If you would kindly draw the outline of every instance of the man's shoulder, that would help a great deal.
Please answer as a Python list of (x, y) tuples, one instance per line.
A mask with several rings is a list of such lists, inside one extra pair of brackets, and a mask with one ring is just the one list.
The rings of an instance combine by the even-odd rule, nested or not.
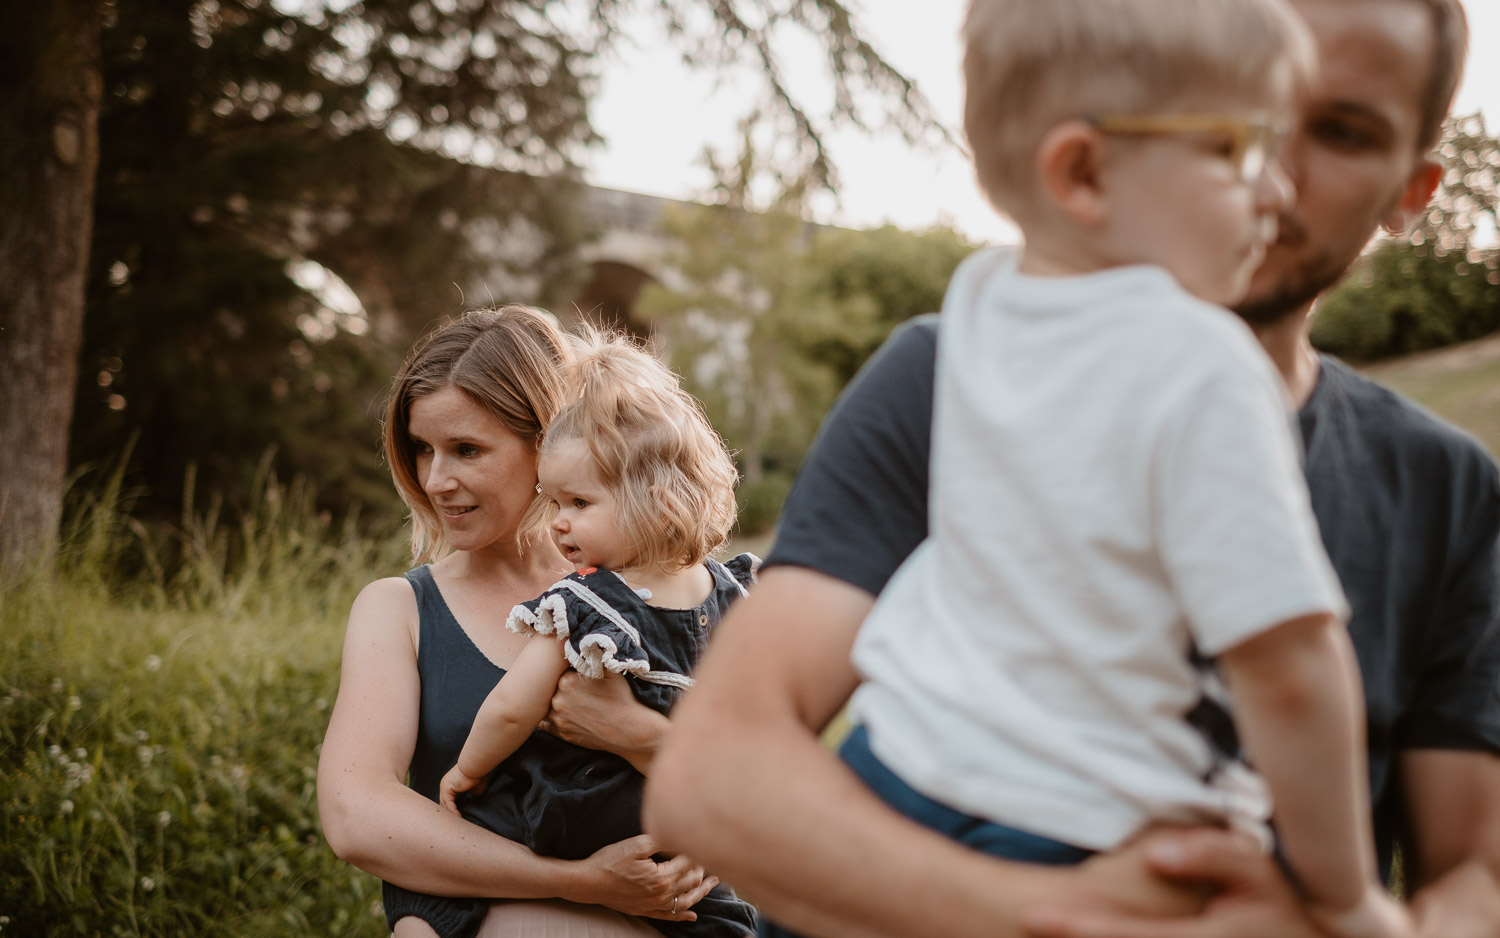
[(927, 314), (909, 320), (899, 325), (850, 383), (833, 409), (825, 429), (867, 425), (872, 422), (886, 432), (892, 430), (892, 422), (927, 425), (930, 421), (936, 365), (936, 353), (939, 331), (939, 315)]
[(1335, 407), (1356, 423), (1359, 435), (1364, 445), (1378, 448), (1392, 458), (1409, 464), (1414, 462), (1474, 474), (1476, 478), (1492, 482), (1500, 481), (1500, 469), (1484, 446), (1472, 435), (1399, 393), (1356, 372), (1345, 363), (1326, 355), (1320, 357), (1325, 381), (1329, 381), (1328, 408)]
[(939, 313), (928, 313), (911, 318), (897, 326), (884, 345), (877, 354), (888, 357), (933, 359), (935, 355), (941, 319)]

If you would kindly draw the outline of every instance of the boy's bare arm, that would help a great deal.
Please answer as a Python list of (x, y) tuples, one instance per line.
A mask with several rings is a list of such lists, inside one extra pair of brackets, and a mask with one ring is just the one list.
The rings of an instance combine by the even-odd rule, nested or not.
[(1272, 790), (1278, 834), (1290, 864), (1304, 887), (1313, 916), (1331, 935), (1395, 935), (1410, 931), (1397, 905), (1386, 897), (1377, 880), (1369, 809), (1363, 723), (1363, 695), (1352, 646), (1342, 623), (1332, 614), (1315, 614), (1282, 623), (1224, 652), (1219, 663), (1234, 695), (1236, 721), (1249, 756)]

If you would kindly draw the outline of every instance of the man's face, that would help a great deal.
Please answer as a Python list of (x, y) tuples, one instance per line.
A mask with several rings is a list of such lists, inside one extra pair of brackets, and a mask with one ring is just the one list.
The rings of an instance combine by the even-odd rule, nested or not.
[(1318, 45), (1320, 72), (1282, 157), (1283, 165), (1296, 190), (1296, 202), (1281, 216), (1279, 237), (1269, 250), (1238, 310), (1250, 323), (1269, 323), (1303, 310), (1316, 295), (1340, 278), (1382, 223), (1398, 228), (1423, 207), (1429, 194), (1424, 180), (1432, 179), (1419, 147), (1421, 103), (1430, 78), (1434, 37), (1429, 11), (1413, 0), (1293, 0), (1293, 6), (1305, 19)]

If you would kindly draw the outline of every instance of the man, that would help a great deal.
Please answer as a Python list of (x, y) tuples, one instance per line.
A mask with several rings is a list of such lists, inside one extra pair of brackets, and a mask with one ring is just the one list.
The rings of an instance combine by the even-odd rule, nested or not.
[[(1136, 849), (1064, 872), (991, 861), (898, 817), (873, 798), (816, 739), (858, 683), (847, 656), (860, 624), (891, 572), (926, 533), (925, 501), (936, 322), (907, 326), (856, 381), (831, 417), (786, 510), (780, 538), (758, 588), (729, 617), (698, 672), (699, 684), (679, 709), (647, 794), (647, 826), (672, 848), (689, 852), (761, 904), (768, 917), (809, 935), (1037, 935), (1101, 938), (1315, 935), (1275, 865), (1229, 834), (1208, 829), (1149, 837)], [(1372, 789), (1383, 862), (1399, 833), (1416, 934), (1429, 938), (1500, 937), (1500, 629), (1497, 625), (1496, 538), (1500, 530), (1500, 476), (1472, 441), (1311, 351), (1306, 329), (1313, 298), (1341, 275), (1380, 224), (1397, 231), (1424, 209), (1442, 173), (1429, 156), (1457, 83), (1466, 33), (1457, 0), (1292, 0), (1318, 41), (1323, 74), (1282, 159), (1298, 193), (1242, 311), (1282, 373), (1301, 412), (1310, 491), (1327, 547), (1353, 606), (1352, 629), (1368, 697)], [(1169, 922), (1148, 918), (1150, 888), (1134, 864), (1142, 853), (1160, 875), (1218, 889), (1203, 915)]]

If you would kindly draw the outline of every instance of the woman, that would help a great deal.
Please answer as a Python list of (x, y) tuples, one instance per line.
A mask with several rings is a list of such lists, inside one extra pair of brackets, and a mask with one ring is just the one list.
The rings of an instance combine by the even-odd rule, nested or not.
[[(567, 354), (562, 336), (544, 313), (515, 306), (469, 313), (418, 342), (394, 382), (382, 442), (399, 492), (411, 512), (413, 557), (422, 565), (404, 577), (379, 580), (366, 587), (354, 602), (345, 638), (340, 689), (320, 756), (317, 793), (325, 835), (338, 856), (401, 888), (435, 894), (549, 902), (495, 902), (480, 933), (573, 936), (658, 934), (633, 916), (691, 919), (690, 908), (717, 882), (684, 857), (657, 864), (650, 836), (635, 837), (573, 862), (543, 857), (442, 810), (436, 802), (438, 781), (455, 761), (481, 701), (527, 641), (503, 628), (506, 612), (542, 592), (572, 570), (545, 535), (545, 516), (536, 492), (536, 445), (563, 399), (558, 367)], [(570, 741), (618, 754), (646, 773), (666, 718), (636, 703), (621, 680), (564, 682), (545, 726)], [(411, 917), (394, 922), (397, 938), (432, 933)]]

